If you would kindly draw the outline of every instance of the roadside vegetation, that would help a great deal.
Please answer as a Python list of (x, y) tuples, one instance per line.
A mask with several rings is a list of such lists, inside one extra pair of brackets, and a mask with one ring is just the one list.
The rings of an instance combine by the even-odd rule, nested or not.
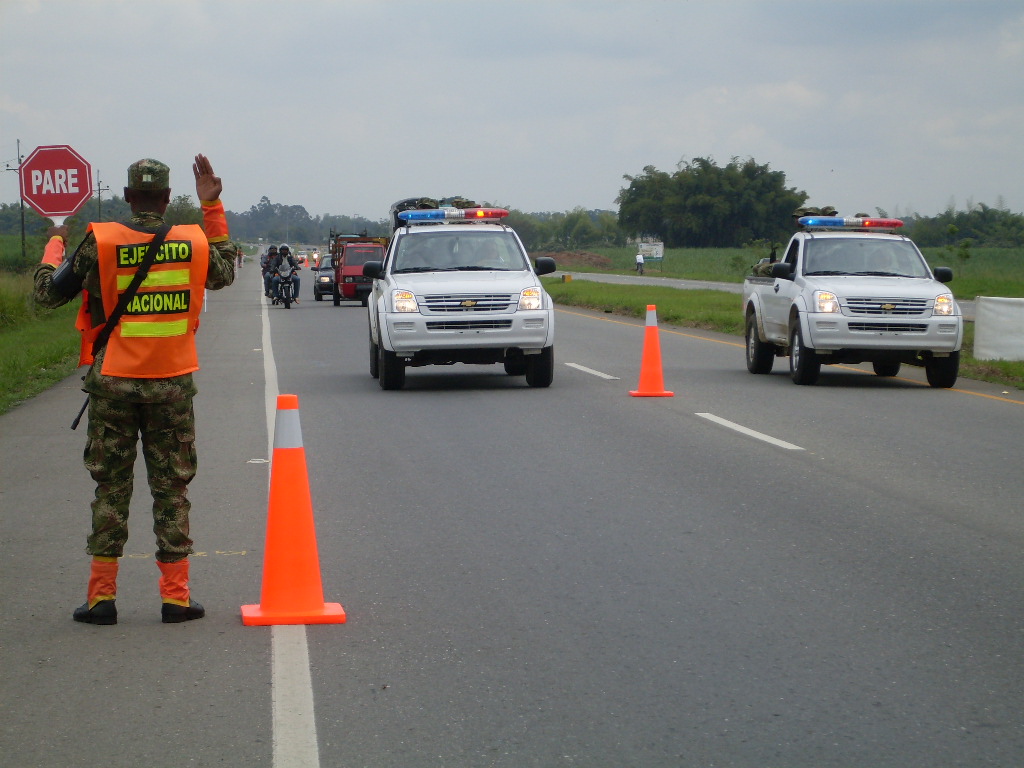
[(0, 273), (0, 413), (6, 412), (16, 404), (37, 394), (72, 374), (77, 366), (79, 335), (73, 326), (78, 302), (53, 310), (39, 309), (32, 300), (32, 274), (23, 273), (13, 275)]

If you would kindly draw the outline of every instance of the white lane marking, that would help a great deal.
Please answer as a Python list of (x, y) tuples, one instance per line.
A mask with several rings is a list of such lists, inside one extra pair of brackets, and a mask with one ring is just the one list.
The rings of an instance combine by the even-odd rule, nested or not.
[[(272, 692), (272, 768), (316, 768), (320, 765), (306, 631), (304, 625), (273, 625), (271, 629)], [(279, 390), (275, 358), (273, 354), (269, 321), (268, 305), (260, 292), (265, 387), (265, 400), (268, 442), (268, 456), (273, 456), (274, 431)]]
[(754, 438), (788, 450), (806, 450), (799, 446), (770, 436), (756, 431), (709, 413), (696, 413), (696, 415), (746, 435)]
[(619, 378), (578, 364), (572, 363), (567, 363), (564, 365), (598, 377), (609, 380), (618, 380)]
[(276, 625), (272, 627), (273, 768), (316, 768), (320, 766), (306, 631), (305, 625)]

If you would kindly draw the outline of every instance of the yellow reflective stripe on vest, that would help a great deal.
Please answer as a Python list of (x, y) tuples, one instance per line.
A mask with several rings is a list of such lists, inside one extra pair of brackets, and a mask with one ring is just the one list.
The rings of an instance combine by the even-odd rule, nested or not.
[(135, 338), (146, 337), (150, 338), (180, 336), (187, 332), (190, 322), (186, 318), (172, 321), (124, 321), (120, 323), (121, 336), (127, 338)]
[[(163, 287), (175, 285), (187, 286), (191, 277), (188, 269), (181, 270), (167, 270), (148, 273), (139, 288), (152, 287)], [(127, 289), (134, 277), (132, 274), (118, 274), (117, 279), (117, 289), (120, 293)]]

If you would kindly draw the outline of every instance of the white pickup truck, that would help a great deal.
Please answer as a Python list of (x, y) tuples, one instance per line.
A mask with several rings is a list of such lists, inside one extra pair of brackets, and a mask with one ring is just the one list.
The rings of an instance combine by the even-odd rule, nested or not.
[(807, 216), (797, 220), (802, 229), (793, 235), (781, 261), (757, 266), (744, 282), (743, 293), (747, 369), (754, 374), (770, 374), (775, 357), (789, 356), (791, 378), (797, 385), (815, 384), (822, 364), (871, 362), (877, 376), (896, 376), (902, 363), (924, 366), (931, 387), (952, 387), (957, 380), (964, 318), (946, 283), (952, 280), (952, 270), (942, 267), (932, 270), (912, 240), (896, 233), (903, 222), (897, 219), (847, 218), (832, 216)]
[(509, 214), (504, 208), (442, 208), (402, 210), (394, 214), (400, 226), (394, 233), (383, 261), (369, 261), (363, 265), (363, 274), (373, 280), (368, 304), (370, 372), (384, 390), (402, 389), (408, 366), (503, 363), (506, 374), (524, 377), (529, 387), (547, 387), (552, 383), (554, 370), (554, 305), (538, 278), (557, 269), (550, 257), (538, 257), (533, 266), (515, 231), (501, 221)]

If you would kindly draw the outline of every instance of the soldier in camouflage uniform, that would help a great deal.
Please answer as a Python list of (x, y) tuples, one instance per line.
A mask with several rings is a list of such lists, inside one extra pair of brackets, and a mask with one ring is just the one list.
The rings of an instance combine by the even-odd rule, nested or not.
[[(86, 550), (93, 558), (86, 603), (74, 611), (74, 620), (96, 624), (116, 624), (116, 574), (128, 535), (127, 525), (138, 439), (141, 435), (153, 505), (153, 530), (156, 535), (163, 622), (175, 623), (204, 617), (203, 606), (191, 599), (188, 584), (188, 555), (193, 552), (189, 526), (190, 505), (186, 489), (196, 472), (195, 430), (192, 400), (197, 391), (191, 372), (166, 378), (128, 378), (102, 374), (103, 363), (109, 344), (97, 352), (95, 361), (85, 375), (83, 388), (89, 395), (89, 426), (84, 461), (97, 486), (92, 506), (92, 533), (88, 536)], [(229, 239), (224, 209), (219, 199), (223, 184), (204, 155), (198, 155), (193, 168), (209, 246), (205, 288), (213, 291), (228, 286), (234, 281), (236, 247)], [(163, 224), (163, 215), (170, 200), (169, 167), (148, 158), (130, 165), (124, 197), (132, 206), (131, 227), (150, 233)], [(70, 301), (74, 294), (52, 280), (55, 270), (63, 261), (66, 227), (54, 227), (42, 263), (35, 273), (34, 296), (38, 304), (54, 308)], [(92, 229), (74, 254), (72, 269), (87, 293), (92, 328), (105, 324), (97, 241)]]

